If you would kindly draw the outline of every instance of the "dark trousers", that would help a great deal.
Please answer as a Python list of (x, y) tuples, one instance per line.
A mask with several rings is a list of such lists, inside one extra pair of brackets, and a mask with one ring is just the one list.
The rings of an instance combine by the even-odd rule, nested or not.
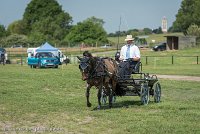
[(130, 63), (127, 61), (123, 62), (120, 62), (118, 68), (118, 76), (121, 78), (130, 78), (131, 73), (130, 68)]
[(138, 62), (132, 61), (123, 61), (125, 62), (120, 62), (118, 66), (118, 76), (121, 78), (130, 78), (130, 77), (134, 70), (135, 66)]

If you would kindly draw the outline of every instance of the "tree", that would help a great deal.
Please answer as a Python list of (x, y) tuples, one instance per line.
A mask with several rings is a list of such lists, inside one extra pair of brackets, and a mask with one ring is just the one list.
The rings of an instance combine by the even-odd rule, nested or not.
[(23, 35), (13, 34), (9, 36), (4, 39), (4, 42), (5, 46), (9, 47), (13, 45), (24, 45), (22, 46), (27, 47), (28, 43), (28, 39), (27, 36)]
[(39, 32), (34, 32), (30, 34), (28, 38), (29, 42), (29, 46), (33, 47), (37, 47), (41, 45), (43, 43), (47, 41), (49, 42), (49, 40), (47, 40), (44, 34)]
[(97, 18), (93, 16), (89, 18), (84, 21), (89, 21), (95, 23), (93, 24), (97, 24), (103, 27), (103, 25), (106, 23), (102, 20), (104, 19), (101, 19)]
[(3, 47), (4, 47), (4, 43), (5, 45), (4, 41), (7, 35), (7, 32), (4, 26), (2, 25), (0, 25), (0, 46)]
[(23, 27), (24, 25), (22, 20), (17, 20), (19, 21), (15, 21), (8, 26), (7, 31), (11, 34), (25, 34), (24, 28)]
[(7, 34), (5, 27), (2, 25), (0, 25), (0, 38), (3, 37), (5, 37)]
[(200, 1), (198, 0), (195, 1), (194, 14), (193, 15), (195, 23), (194, 21), (194, 23), (199, 26), (200, 26)]
[(39, 33), (43, 35), (44, 35), (46, 39), (61, 40), (62, 40), (69, 31), (72, 21), (72, 17), (67, 13), (63, 11), (61, 7), (56, 0), (48, 0), (48, 2), (45, 0), (32, 0), (28, 5), (23, 16), (24, 32), (25, 30), (26, 35), (33, 35), (35, 31), (37, 35)]
[(194, 24), (190, 26), (187, 30), (187, 35), (195, 36), (200, 37), (200, 27), (198, 27), (198, 26)]
[(152, 34), (152, 30), (149, 28), (144, 28), (143, 30), (145, 35), (147, 35)]
[(190, 25), (195, 24), (200, 25), (200, 4), (199, 0), (183, 0), (181, 4), (181, 8), (179, 10), (177, 16), (176, 14), (176, 19), (174, 23), (173, 22), (173, 26), (172, 30), (175, 31), (184, 32), (182, 33), (187, 34), (187, 30)]
[[(107, 38), (107, 34), (103, 28), (102, 25), (93, 21), (92, 22), (90, 18), (82, 22), (79, 22), (77, 25), (73, 26), (69, 34), (66, 36), (65, 41), (69, 42), (70, 43), (84, 43), (92, 46), (92, 44), (100, 43), (106, 43), (108, 42)], [(96, 17), (95, 20), (98, 20)]]
[(158, 29), (154, 29), (152, 32), (156, 34), (161, 34), (162, 32), (163, 34), (162, 29), (160, 26)]

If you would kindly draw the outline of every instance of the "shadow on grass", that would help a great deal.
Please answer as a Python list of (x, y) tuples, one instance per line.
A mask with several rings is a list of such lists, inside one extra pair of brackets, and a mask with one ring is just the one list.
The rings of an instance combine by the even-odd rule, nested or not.
[(109, 108), (109, 104), (107, 103), (101, 106), (101, 109), (99, 109), (96, 107), (91, 111), (100, 110), (104, 110), (118, 108), (128, 108), (132, 106), (141, 106), (141, 104), (142, 106), (141, 101), (125, 100), (127, 101), (114, 102), (112, 108)]

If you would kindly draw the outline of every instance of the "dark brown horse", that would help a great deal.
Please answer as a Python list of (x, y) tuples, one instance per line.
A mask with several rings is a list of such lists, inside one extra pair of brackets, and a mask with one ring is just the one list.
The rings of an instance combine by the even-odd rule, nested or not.
[(106, 58), (94, 57), (87, 51), (83, 53), (83, 58), (77, 57), (80, 61), (80, 63), (79, 68), (82, 74), (82, 80), (86, 81), (87, 83), (86, 93), (87, 105), (89, 107), (91, 107), (91, 104), (89, 100), (90, 90), (91, 87), (94, 86), (98, 89), (97, 98), (98, 96), (98, 107), (96, 108), (100, 109), (101, 105), (101, 101), (102, 90), (108, 97), (109, 95), (109, 107), (112, 107), (112, 100), (114, 91), (116, 87), (116, 80), (117, 66), (116, 61), (110, 58)]

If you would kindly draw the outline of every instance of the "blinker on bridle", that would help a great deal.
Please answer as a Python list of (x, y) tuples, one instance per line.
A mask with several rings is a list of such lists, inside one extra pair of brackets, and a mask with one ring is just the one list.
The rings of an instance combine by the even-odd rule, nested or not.
[(79, 69), (83, 71), (84, 73), (84, 70), (90, 65), (88, 64), (89, 58), (87, 57), (83, 57), (85, 58), (80, 58), (80, 62)]
[(83, 72), (89, 65), (87, 64), (89, 63), (81, 62), (79, 66), (79, 70), (80, 68)]

